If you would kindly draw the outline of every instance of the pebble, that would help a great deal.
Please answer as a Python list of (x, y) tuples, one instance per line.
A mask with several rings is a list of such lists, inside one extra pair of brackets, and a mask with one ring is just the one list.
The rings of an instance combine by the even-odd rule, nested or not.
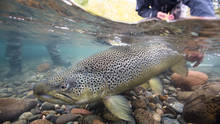
[(55, 115), (56, 113), (56, 111), (52, 110), (46, 110), (42, 112), (43, 115), (47, 115), (50, 114)]
[(19, 120), (12, 123), (13, 124), (27, 124), (27, 121), (25, 120)]
[(162, 115), (164, 113), (162, 109), (157, 108), (156, 111), (159, 115)]
[(176, 119), (172, 119), (167, 117), (163, 117), (162, 120), (162, 124), (180, 124)]
[(33, 108), (33, 110), (32, 108), (30, 112), (34, 115), (39, 114), (42, 112), (37, 108)]
[(30, 123), (31, 124), (53, 124), (53, 123), (45, 119), (38, 119), (40, 120), (36, 120)]
[(29, 123), (30, 122), (38, 119), (41, 119), (42, 115), (40, 114), (36, 114), (38, 115), (34, 115), (32, 116), (27, 119)]
[(80, 117), (79, 115), (73, 114), (64, 114), (60, 116), (59, 116), (56, 121), (56, 124), (65, 124), (70, 121), (73, 121)]
[(19, 116), (19, 120), (26, 120), (30, 117), (34, 115), (30, 112), (26, 112), (24, 113)]
[(161, 117), (158, 113), (154, 113), (153, 115), (153, 119), (159, 122), (160, 122), (161, 118)]
[(54, 123), (56, 123), (56, 121), (58, 117), (53, 114), (49, 114), (44, 118)]
[(71, 110), (71, 114), (79, 114), (86, 115), (91, 114), (93, 113), (85, 109), (75, 108), (74, 108)]
[(1, 124), (11, 124), (11, 122), (10, 121), (6, 121)]
[(164, 79), (161, 80), (165, 83), (163, 84), (170, 84), (172, 82), (169, 80), (164, 78)]
[(54, 104), (48, 103), (49, 102), (44, 102), (41, 107), (41, 110), (55, 110), (55, 108)]

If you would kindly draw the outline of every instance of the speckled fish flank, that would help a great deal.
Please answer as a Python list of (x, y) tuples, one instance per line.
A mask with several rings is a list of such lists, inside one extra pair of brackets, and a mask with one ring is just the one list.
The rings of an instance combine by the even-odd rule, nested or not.
[[(80, 104), (89, 103), (94, 101), (101, 100), (109, 102), (109, 100), (104, 100), (110, 97), (118, 94), (126, 90), (130, 89), (147, 81), (151, 78), (156, 76), (161, 73), (169, 69), (173, 71), (182, 75), (186, 75), (187, 73), (186, 62), (183, 56), (176, 51), (172, 49), (162, 42), (158, 42), (154, 43), (140, 44), (125, 46), (121, 46), (113, 47), (83, 60), (62, 74), (52, 77), (48, 82), (44, 83), (40, 83), (36, 85), (34, 89), (34, 93), (39, 99), (50, 102), (64, 104)], [(106, 103), (107, 108), (111, 108), (109, 104)], [(120, 117), (120, 115), (117, 116), (120, 118), (126, 120), (127, 118)], [(113, 101), (118, 98), (115, 97)]]

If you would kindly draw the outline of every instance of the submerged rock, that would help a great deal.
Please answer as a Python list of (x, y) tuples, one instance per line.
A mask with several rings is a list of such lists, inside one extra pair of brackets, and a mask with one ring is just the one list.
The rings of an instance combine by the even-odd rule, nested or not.
[(61, 116), (57, 118), (56, 123), (57, 124), (65, 124), (70, 121), (73, 121), (80, 117), (81, 116), (74, 114), (76, 115), (72, 114), (65, 114), (61, 115)]
[(30, 123), (31, 124), (53, 124), (53, 123), (45, 119), (38, 119), (40, 120), (36, 120)]
[(50, 64), (48, 63), (42, 63), (44, 64), (39, 64), (41, 65), (37, 66), (37, 70), (38, 72), (42, 72), (46, 71), (50, 69)]
[(21, 114), (27, 111), (28, 111), (37, 105), (37, 101), (36, 100), (28, 99), (9, 98), (0, 98), (0, 122), (6, 121), (7, 120), (11, 120), (9, 121), (17, 119)]
[(203, 85), (198, 89), (194, 91), (190, 98), (188, 98), (185, 104), (183, 112), (183, 116), (185, 120), (186, 121), (191, 123), (204, 124), (219, 124), (220, 110), (220, 82), (215, 82), (217, 83), (208, 83), (204, 85)]
[(162, 124), (181, 124), (177, 121), (179, 120), (169, 118), (167, 117), (163, 117), (162, 120)]
[(171, 76), (172, 80), (176, 86), (182, 88), (184, 90), (191, 90), (192, 87), (197, 85), (201, 85), (207, 82), (208, 78), (208, 75), (204, 73), (196, 71), (189, 71), (188, 74), (188, 76), (184, 77), (180, 76), (180, 75), (175, 73)]
[(154, 119), (159, 119), (156, 117), (158, 117), (156, 114), (154, 118), (152, 112), (149, 111), (145, 109), (141, 108), (138, 109), (137, 108), (134, 112), (134, 116), (138, 124), (159, 124), (159, 121)]

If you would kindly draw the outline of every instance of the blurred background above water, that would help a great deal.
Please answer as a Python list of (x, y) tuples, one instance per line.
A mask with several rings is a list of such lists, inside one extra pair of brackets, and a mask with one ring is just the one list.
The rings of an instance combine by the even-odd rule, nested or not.
[[(144, 42), (158, 40), (163, 40), (172, 44), (178, 51), (182, 52), (186, 50), (192, 50), (201, 52), (205, 54), (204, 61), (194, 70), (198, 70), (207, 73), (210, 80), (220, 81), (220, 20), (201, 20), (197, 19), (181, 20), (174, 22), (169, 22), (154, 20), (138, 22), (142, 20), (135, 11), (135, 0), (106, 0), (86, 0), (82, 1), (76, 0), (5, 0), (1, 0), (0, 3), (0, 85), (3, 87), (16, 87), (12, 84), (19, 85), (26, 85), (26, 87), (32, 87), (27, 83), (34, 83), (46, 77), (51, 74), (43, 72), (45, 69), (61, 65), (65, 67), (93, 54), (108, 48), (114, 45), (122, 45), (140, 42)], [(20, 97), (25, 96), (19, 91), (15, 94), (1, 94), (0, 97), (11, 96)], [(219, 4), (215, 4), (217, 15), (219, 12)], [(14, 75), (15, 71), (20, 72), (20, 75)], [(24, 89), (24, 86), (20, 86), (24, 91), (29, 89)]]

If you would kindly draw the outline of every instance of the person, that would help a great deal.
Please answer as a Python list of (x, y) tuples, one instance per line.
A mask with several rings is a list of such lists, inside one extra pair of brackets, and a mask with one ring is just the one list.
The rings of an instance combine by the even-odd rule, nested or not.
[[(190, 12), (191, 16), (198, 17), (216, 17), (215, 14), (212, 2), (211, 0), (137, 0), (136, 10), (140, 16), (144, 17), (145, 18), (157, 18), (163, 20), (170, 20), (179, 19), (181, 14), (181, 6), (184, 5), (188, 6), (190, 8)], [(186, 54), (186, 60), (187, 60), (193, 63), (194, 62), (196, 63), (192, 66), (194, 67), (196, 67), (202, 62), (204, 55), (204, 54), (197, 51), (187, 51)]]
[(181, 11), (181, 5), (183, 4), (189, 7), (191, 16), (204, 17), (215, 17), (215, 14), (212, 2), (211, 0), (137, 0), (136, 10), (140, 16), (144, 17), (145, 18), (156, 18), (164, 20), (171, 20), (178, 19), (180, 15)]
[[(22, 41), (21, 39), (25, 37), (18, 31), (9, 31), (8, 34), (9, 37), (7, 39), (5, 43), (6, 45), (5, 56), (7, 63), (8, 61), (9, 67), (9, 71), (6, 76), (9, 77), (11, 77), (22, 72)], [(58, 47), (58, 43), (56, 42), (49, 42), (46, 46), (48, 52), (54, 65), (62, 66), (66, 66), (66, 67), (70, 65), (70, 63), (65, 61), (61, 59), (60, 53), (57, 47)], [(51, 36), (50, 39), (53, 40), (59, 39), (59, 37), (57, 36)]]

